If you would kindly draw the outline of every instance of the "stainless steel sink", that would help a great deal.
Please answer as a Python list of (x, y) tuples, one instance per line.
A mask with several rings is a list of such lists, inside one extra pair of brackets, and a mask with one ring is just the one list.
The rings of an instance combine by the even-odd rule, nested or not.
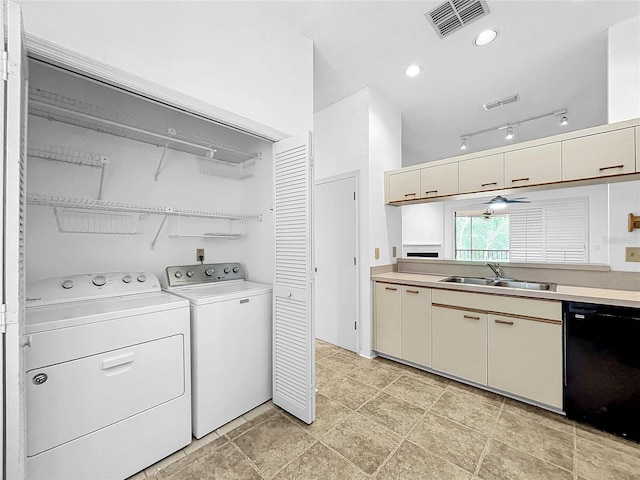
[(442, 282), (464, 284), (502, 287), (531, 290), (550, 291), (556, 291), (556, 284), (539, 282), (532, 282), (519, 280), (499, 278), (451, 276), (440, 281)]

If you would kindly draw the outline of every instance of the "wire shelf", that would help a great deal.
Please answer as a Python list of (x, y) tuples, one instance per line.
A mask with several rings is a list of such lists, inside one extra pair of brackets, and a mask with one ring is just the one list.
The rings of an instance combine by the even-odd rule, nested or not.
[(251, 158), (255, 158), (257, 154), (252, 154), (240, 151), (229, 146), (215, 141), (170, 128), (164, 128), (150, 123), (142, 122), (132, 116), (108, 110), (106, 108), (37, 88), (29, 87), (29, 114), (34, 115), (117, 136), (153, 145), (165, 147), (196, 155), (203, 155), (211, 157), (215, 154), (224, 161), (235, 163), (243, 162)]
[(177, 216), (220, 219), (253, 221), (262, 221), (262, 215), (249, 215), (207, 211), (186, 209), (177, 209), (166, 206), (153, 206), (100, 200), (71, 198), (59, 196), (44, 195), (36, 194), (27, 194), (27, 203), (31, 205), (49, 206), (53, 207), (116, 212), (124, 212), (146, 214), (154, 214), (168, 216)]
[(27, 156), (33, 158), (37, 158), (97, 168), (102, 168), (108, 157), (100, 153), (88, 152), (81, 150), (67, 147), (47, 145), (29, 144), (27, 148)]
[(116, 234), (123, 235), (137, 235), (142, 233), (144, 222), (148, 216), (143, 214), (128, 212), (119, 213), (113, 212), (91, 211), (76, 209), (64, 209), (54, 208), (54, 212), (58, 229), (62, 233)]
[(199, 171), (203, 174), (235, 179), (243, 179), (253, 176), (255, 172), (255, 159), (247, 160), (241, 163), (231, 163), (215, 159), (202, 157), (198, 157), (199, 163)]

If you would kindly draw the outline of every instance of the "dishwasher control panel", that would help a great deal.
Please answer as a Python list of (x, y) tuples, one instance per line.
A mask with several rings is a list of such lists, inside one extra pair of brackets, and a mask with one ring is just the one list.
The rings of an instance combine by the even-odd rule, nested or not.
[(244, 280), (244, 272), (240, 263), (217, 263), (215, 264), (200, 264), (180, 266), (171, 266), (166, 268), (166, 278), (168, 287), (197, 285), (234, 280)]

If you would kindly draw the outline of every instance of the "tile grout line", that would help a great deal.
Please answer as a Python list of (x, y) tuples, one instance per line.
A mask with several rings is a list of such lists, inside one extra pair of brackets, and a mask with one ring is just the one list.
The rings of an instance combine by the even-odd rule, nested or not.
[(498, 414), (490, 430), (487, 435), (487, 441), (481, 453), (474, 471), (471, 476), (479, 477), (479, 473), (483, 462), (487, 454), (493, 439), (494, 434), (503, 411), (504, 411), (505, 399), (503, 398), (500, 406)]

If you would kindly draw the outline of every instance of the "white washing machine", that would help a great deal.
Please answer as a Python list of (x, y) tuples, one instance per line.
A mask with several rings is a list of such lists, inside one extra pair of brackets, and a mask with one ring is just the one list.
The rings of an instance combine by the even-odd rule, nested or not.
[(28, 286), (24, 345), (27, 433), (26, 475), (28, 479), (124, 479), (185, 446), (191, 442), (190, 334), (189, 303), (178, 297), (162, 292), (157, 277), (149, 272), (120, 272), (66, 276), (41, 280)]
[(192, 357), (192, 420), (194, 437), (199, 438), (270, 399), (272, 394), (272, 285), (245, 281), (241, 264), (235, 263), (166, 267), (167, 291), (189, 300), (191, 307)]

